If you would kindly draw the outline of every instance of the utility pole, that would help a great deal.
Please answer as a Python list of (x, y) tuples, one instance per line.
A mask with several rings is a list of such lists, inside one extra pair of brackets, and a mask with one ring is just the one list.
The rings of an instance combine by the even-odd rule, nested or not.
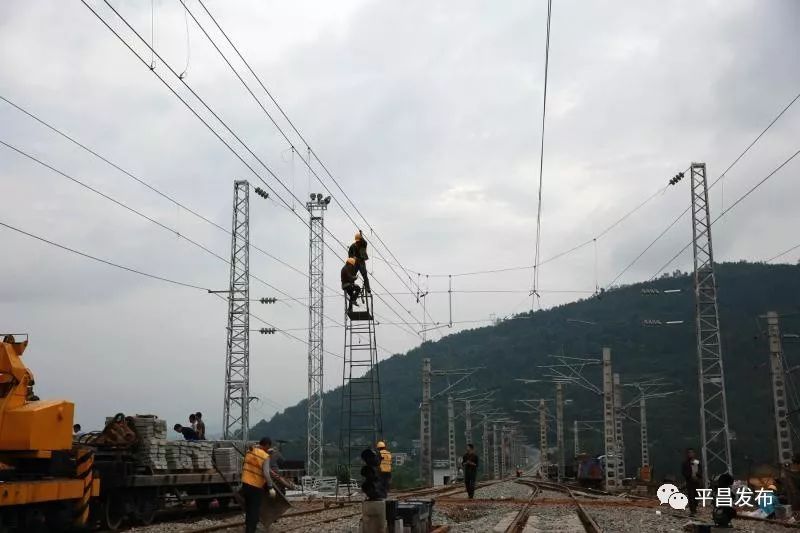
[(483, 418), (482, 447), (482, 464), (483, 468), (484, 476), (488, 478), (489, 472), (489, 449), (488, 451), (489, 444), (488, 431), (489, 433), (488, 424), (488, 416), (484, 414)]
[(699, 387), (702, 451), (703, 478), (706, 485), (714, 477), (723, 473), (733, 473), (732, 468), (730, 437), (728, 422), (726, 394), (721, 347), (721, 340), (714, 266), (706, 170), (706, 163), (691, 163), (691, 184), (694, 272), (694, 284), (696, 304), (696, 328), (699, 369)]
[(547, 429), (547, 416), (545, 400), (540, 398), (538, 410), (539, 414), (539, 431), (540, 437), (539, 441), (540, 453), (540, 473), (542, 478), (546, 479), (549, 465), (548, 454)]
[(620, 382), (620, 377), (618, 373), (613, 373), (614, 407), (614, 419), (616, 443), (616, 451), (617, 455), (616, 459), (617, 477), (618, 484), (621, 486), (625, 477), (625, 454), (623, 424), (624, 415), (622, 401), (622, 388)]
[(563, 425), (564, 404), (563, 385), (562, 383), (556, 383), (556, 429), (558, 453), (558, 469), (557, 474), (559, 483), (564, 478), (565, 470), (564, 430)]
[(501, 465), (501, 477), (506, 477), (508, 473), (508, 460), (507, 445), (508, 429), (505, 425), (501, 429), (500, 443)]
[(500, 479), (499, 459), (498, 448), (498, 428), (497, 423), (492, 423), (492, 438), (493, 460), (493, 479)]
[(578, 420), (573, 420), (573, 426), (574, 456), (578, 456), (580, 453), (579, 439)]
[(245, 180), (236, 180), (234, 184), (230, 274), (228, 297), (228, 309), (225, 390), (223, 417), (223, 439), (228, 440), (241, 440), (245, 449), (248, 440), (250, 395), (249, 390), (249, 315), (249, 183)]
[(603, 418), (604, 424), (605, 464), (605, 478), (606, 490), (617, 489), (620, 485), (618, 476), (616, 442), (615, 417), (613, 375), (611, 364), (611, 349), (604, 346), (602, 360), (603, 388)]
[(466, 398), (465, 403), (465, 444), (472, 443), (472, 430), (471, 407), (471, 400)]
[(448, 460), (449, 470), (451, 474), (451, 479), (455, 479), (457, 473), (456, 458), (455, 431), (455, 415), (454, 400), (452, 394), (449, 394), (447, 398), (448, 428)]
[(786, 394), (784, 363), (779, 321), (779, 314), (771, 311), (766, 314), (769, 340), (771, 377), (772, 383), (773, 403), (776, 431), (776, 436), (778, 463), (783, 467), (792, 462), (792, 442), (788, 416), (788, 408)]
[(308, 399), (307, 422), (307, 474), (318, 478), (323, 475), (323, 398), (324, 311), (324, 213), (330, 201), (330, 196), (323, 200), (322, 194), (312, 193), (306, 206), (310, 216), (309, 265), (309, 304), (308, 357)]
[(643, 394), (640, 398), (640, 428), (641, 450), (641, 465), (642, 469), (650, 467), (649, 456), (649, 450), (646, 415), (646, 398)]
[(432, 454), (431, 431), (431, 360), (428, 358), (423, 359), (422, 376), (422, 400), (420, 418), (421, 422), (420, 435), (420, 461), (421, 477), (425, 486), (433, 486)]

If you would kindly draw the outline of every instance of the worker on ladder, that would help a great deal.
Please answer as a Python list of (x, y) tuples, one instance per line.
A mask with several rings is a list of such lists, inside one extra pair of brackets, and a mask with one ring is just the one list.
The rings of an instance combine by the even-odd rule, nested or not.
[(357, 262), (355, 258), (350, 257), (347, 260), (341, 271), (341, 278), (342, 288), (347, 296), (348, 300), (348, 310), (352, 311), (352, 305), (359, 306), (358, 301), (361, 291), (361, 287), (355, 283), (358, 275)]
[(260, 519), (261, 506), (265, 490), (271, 498), (276, 498), (276, 492), (273, 486), (270, 471), (270, 459), (267, 451), (272, 445), (271, 439), (265, 437), (260, 439), (259, 443), (247, 452), (244, 461), (241, 478), (242, 483), (241, 494), (244, 500), (245, 514), (245, 533), (255, 533)]
[(360, 230), (355, 234), (354, 241), (350, 246), (348, 250), (348, 257), (355, 259), (357, 270), (361, 273), (364, 284), (364, 291), (368, 294), (371, 292), (369, 282), (366, 266), (366, 262), (369, 258), (367, 252), (367, 243), (363, 237)]
[(392, 453), (387, 449), (384, 441), (378, 441), (377, 446), (381, 459), (379, 467), (380, 478), (383, 484), (385, 493), (388, 495), (390, 489), (392, 473)]

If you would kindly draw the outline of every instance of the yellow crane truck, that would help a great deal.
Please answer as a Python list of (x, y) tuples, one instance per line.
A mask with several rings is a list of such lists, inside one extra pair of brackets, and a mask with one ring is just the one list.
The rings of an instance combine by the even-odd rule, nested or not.
[(34, 378), (31, 372), (22, 362), (21, 357), (28, 344), (28, 338), (20, 342), (12, 335), (4, 335), (0, 348), (0, 531), (59, 531), (85, 526), (89, 519), (91, 498), (100, 494), (99, 481), (94, 478), (93, 451), (90, 447), (73, 446), (72, 437), (74, 404), (65, 400), (39, 400), (33, 393)]

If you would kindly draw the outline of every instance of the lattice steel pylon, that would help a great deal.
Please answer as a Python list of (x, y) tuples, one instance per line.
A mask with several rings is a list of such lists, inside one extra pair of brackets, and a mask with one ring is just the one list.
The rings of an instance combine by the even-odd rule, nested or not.
[(339, 473), (348, 472), (351, 479), (358, 479), (356, 475), (362, 465), (360, 454), (363, 449), (375, 447), (377, 441), (383, 439), (380, 384), (372, 293), (367, 293), (361, 297), (362, 307), (349, 307), (345, 297), (345, 336), (343, 366), (343, 379), (340, 416)]
[(726, 395), (721, 347), (721, 340), (715, 279), (706, 169), (705, 163), (691, 163), (691, 184), (694, 272), (694, 283), (696, 306), (696, 333), (699, 370), (698, 376), (700, 401), (701, 447), (704, 484), (711, 483), (710, 473), (713, 477), (726, 472), (732, 474), (732, 466)]
[(228, 311), (225, 390), (223, 416), (223, 438), (227, 440), (240, 440), (245, 443), (248, 439), (249, 423), (249, 315), (249, 183), (245, 180), (237, 180), (234, 184), (230, 270), (230, 281), (228, 295)]
[(323, 391), (324, 321), (324, 214), (330, 199), (323, 200), (322, 194), (312, 193), (310, 202), (305, 203), (310, 216), (309, 263), (309, 290), (308, 373), (307, 449), (307, 460), (306, 471), (308, 475), (318, 477), (323, 476)]

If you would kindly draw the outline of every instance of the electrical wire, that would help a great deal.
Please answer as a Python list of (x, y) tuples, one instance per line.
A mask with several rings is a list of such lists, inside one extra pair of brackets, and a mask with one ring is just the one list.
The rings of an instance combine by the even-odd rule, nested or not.
[(541, 234), (542, 191), (543, 181), (543, 166), (545, 135), (546, 111), (550, 39), (552, 0), (548, 0), (547, 7), (546, 41), (545, 56), (543, 97), (541, 135), (540, 159), (538, 189), (535, 253), (533, 274), (532, 293), (533, 298), (532, 309), (534, 303), (539, 300), (539, 295), (537, 291), (539, 278), (539, 269)]
[[(270, 192), (278, 198), (286, 209), (295, 214), (304, 225), (309, 229), (309, 224), (295, 212), (291, 210), (291, 206), (266, 181), (219, 133), (155, 70), (150, 71), (167, 87), (170, 92), (184, 104), (212, 133), (221, 142), (246, 166), (251, 173), (261, 181)], [(206, 109), (266, 170), (289, 194), (293, 195), (292, 191), (285, 184), (213, 110), (184, 80), (179, 80)], [(93, 8), (84, 0), (80, 0), (110, 32), (111, 31), (143, 64), (147, 64), (143, 57)], [(149, 48), (148, 43), (108, 1), (103, 0), (116, 15), (136, 36), (143, 44)], [(384, 300), (380, 293), (374, 293), (377, 298), (405, 323), (411, 332), (415, 334), (413, 328), (394, 307)], [(153, 50), (155, 55), (176, 78), (180, 79), (177, 72), (165, 61), (157, 51)], [(413, 317), (412, 313), (397, 300), (393, 298), (407, 313)], [(326, 246), (335, 253), (337, 252), (327, 242)], [(344, 244), (336, 240), (342, 247), (346, 248)], [(383, 287), (376, 278), (374, 282)], [(326, 227), (326, 232), (331, 233)]]
[[(777, 167), (749, 189), (732, 204), (711, 221), (710, 227), (722, 218), (742, 201), (769, 179), (773, 176), (797, 156), (800, 155), (800, 150), (797, 150)], [(693, 241), (690, 241), (685, 245), (649, 279), (652, 281), (665, 269), (681, 255), (692, 246)]]
[(782, 252), (767, 260), (766, 259), (766, 263), (770, 263), (777, 259), (778, 259), (786, 255), (799, 248), (800, 248), (800, 243)]
[[(148, 183), (69, 135), (0, 94), (0, 99), (59, 135), (147, 188), (162, 197), (201, 220), (224, 232), (230, 237), (231, 232), (225, 228), (167, 194)], [(278, 258), (250, 242), (250, 247), (308, 279), (308, 275), (290, 264)], [(284, 291), (262, 280), (256, 276), (250, 275), (253, 278), (286, 297), (278, 300), (283, 302), (287, 301), (302, 303), (300, 298), (293, 297)], [(341, 327), (345, 325), (326, 315), (326, 319)], [(390, 350), (378, 345), (378, 347), (387, 353), (392, 354)], [(339, 292), (327, 286), (325, 287), (334, 292)], [(175, 229), (168, 228), (172, 232), (177, 233)], [(414, 334), (402, 329), (405, 333)], [(375, 317), (381, 317), (376, 312)], [(27, 157), (29, 154), (21, 154)]]
[[(729, 165), (708, 187), (709, 192), (718, 182), (720, 182), (727, 174), (758, 142), (800, 98), (800, 92), (798, 92), (780, 111), (772, 120), (745, 148)], [(691, 204), (667, 226), (657, 238), (647, 246), (647, 248), (641, 253), (619, 274), (613, 280), (608, 286), (612, 285), (648, 250), (670, 229), (684, 216), (691, 210)], [(653, 280), (662, 271), (666, 268), (676, 259), (687, 250), (691, 243), (677, 252), (667, 263), (662, 266), (654, 276), (649, 279)], [(728, 211), (727, 207), (724, 212)]]
[(180, 286), (208, 292), (207, 288), (191, 283), (184, 282), (149, 273), (89, 254), (26, 231), (1, 221), (0, 225), (21, 234), (58, 248), (97, 262), (119, 269), (142, 276)]
[[(266, 108), (219, 47), (203, 26), (188, 7), (184, 0), (179, 0), (182, 4), (195, 23), (242, 85), (272, 124), (279, 132), (292, 150), (296, 151), (294, 144), (282, 127), (277, 122), (272, 115)], [(298, 156), (306, 166), (309, 172), (313, 175), (342, 211), (357, 229), (359, 225), (315, 171), (308, 160), (298, 153)], [(210, 13), (206, 10), (216, 25), (254, 76), (257, 77), (246, 61), (238, 50), (233, 44)], [(387, 262), (387, 264), (395, 276), (405, 285), (405, 280), (394, 269), (391, 263)], [(277, 103), (272, 95), (266, 89), (258, 77), (258, 80), (272, 101), (277, 105)], [(368, 224), (372, 235), (378, 235), (361, 214), (363, 221)], [(373, 248), (378, 257), (383, 258), (378, 248), (373, 245)], [(357, 207), (350, 201), (356, 211), (360, 214)], [(304, 138), (298, 134), (299, 137), (305, 142)], [(340, 186), (340, 191), (347, 196), (344, 192)], [(380, 242), (388, 249), (379, 237)], [(281, 107), (281, 113), (286, 116)], [(412, 290), (410, 286), (406, 285), (409, 290)], [(335, 180), (331, 175), (331, 180)]]
[[(308, 161), (312, 154), (320, 166), (349, 203), (364, 222), (370, 231), (386, 250), (403, 271), (409, 272), (409, 270), (402, 266), (399, 261), (389, 247), (387, 246), (378, 233), (361, 212), (349, 196), (344, 190), (317, 153), (313, 150), (308, 142), (257, 74), (221, 26), (213, 15), (207, 8), (202, 0), (197, 0), (206, 13), (223, 36), (239, 57), (260, 86), (290, 126), (294, 132), (305, 145), (309, 154)], [(409, 281), (414, 282), (409, 275)], [(313, 171), (308, 164), (310, 172)]]

